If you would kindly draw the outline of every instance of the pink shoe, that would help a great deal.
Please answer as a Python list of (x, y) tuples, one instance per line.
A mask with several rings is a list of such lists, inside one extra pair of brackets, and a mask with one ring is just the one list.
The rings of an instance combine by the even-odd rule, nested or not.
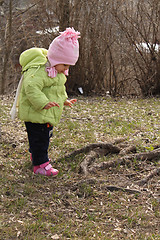
[(50, 175), (55, 176), (60, 172), (58, 170), (53, 168), (51, 164), (49, 164), (49, 161), (45, 163), (40, 165), (36, 166), (33, 167), (33, 170), (35, 174), (39, 174), (47, 176), (52, 176)]

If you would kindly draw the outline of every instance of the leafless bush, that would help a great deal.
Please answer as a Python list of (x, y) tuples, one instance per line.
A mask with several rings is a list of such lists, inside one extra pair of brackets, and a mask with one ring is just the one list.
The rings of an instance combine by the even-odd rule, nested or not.
[[(139, 1), (107, 1), (107, 4), (104, 0), (98, 1), (82, 1), (76, 4), (76, 0), (74, 1), (77, 11), (73, 11), (70, 17), (70, 21), (76, 24), (77, 28), (81, 31), (81, 54), (79, 64), (76, 68), (79, 73), (78, 78), (74, 84), (82, 85), (87, 93), (90, 91), (96, 92), (103, 91), (109, 91), (111, 95), (140, 95), (147, 96), (151, 94), (159, 94), (159, 89), (160, 81), (159, 74), (160, 65), (159, 20), (160, 5), (158, 0)], [(140, 43), (146, 43), (147, 49), (142, 48)], [(78, 71), (79, 67), (82, 71)], [(155, 48), (159, 46), (158, 50)]]
[(147, 96), (151, 94), (160, 94), (160, 71), (159, 73), (160, 65), (160, 40), (159, 36), (160, 32), (159, 25), (160, 19), (159, 15), (160, 11), (160, 4), (158, 0), (154, 0), (142, 1), (139, 0), (130, 10), (126, 4), (120, 13), (116, 8), (112, 9), (112, 13), (126, 39), (127, 46), (124, 52), (127, 58), (127, 62), (124, 62), (124, 64), (127, 68), (132, 69), (131, 74), (128, 75), (132, 77), (135, 86), (139, 86), (140, 89), (143, 96)]

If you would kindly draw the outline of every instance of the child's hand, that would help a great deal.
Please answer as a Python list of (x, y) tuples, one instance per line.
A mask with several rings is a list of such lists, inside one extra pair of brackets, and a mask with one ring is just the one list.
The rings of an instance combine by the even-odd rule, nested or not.
[(52, 102), (50, 102), (46, 105), (45, 105), (44, 109), (48, 109), (55, 106), (60, 107), (58, 103)]
[(73, 105), (76, 101), (77, 103), (77, 99), (72, 99), (70, 100), (66, 100), (64, 103), (65, 107), (66, 106), (72, 107), (72, 103)]

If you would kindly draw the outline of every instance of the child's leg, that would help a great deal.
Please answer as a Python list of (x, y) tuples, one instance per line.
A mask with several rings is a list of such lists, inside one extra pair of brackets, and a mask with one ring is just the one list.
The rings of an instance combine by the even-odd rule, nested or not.
[(50, 131), (51, 131), (53, 127), (48, 127), (47, 125), (49, 124), (40, 124), (28, 122), (25, 122), (26, 127), (28, 135), (30, 150), (30, 151), (32, 155), (32, 159), (33, 165), (34, 165), (33, 170), (35, 174), (39, 174), (49, 176), (55, 176), (57, 175), (59, 171), (58, 170), (53, 168), (51, 164), (49, 163), (48, 154), (49, 141), (50, 135)]
[(25, 122), (26, 127), (28, 135), (29, 145), (32, 156), (33, 165), (35, 166), (43, 164), (49, 161), (48, 156), (48, 150), (49, 144), (50, 132), (52, 129), (52, 127), (47, 127), (47, 124), (42, 124), (27, 122)]

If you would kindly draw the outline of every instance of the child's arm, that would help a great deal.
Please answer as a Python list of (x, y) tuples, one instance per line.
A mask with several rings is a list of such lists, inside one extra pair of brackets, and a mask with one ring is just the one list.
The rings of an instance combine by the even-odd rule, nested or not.
[(66, 106), (72, 107), (72, 103), (73, 105), (76, 101), (77, 103), (77, 99), (72, 99), (70, 100), (66, 100), (64, 103), (65, 107)]
[(58, 103), (54, 102), (49, 102), (49, 103), (45, 105), (44, 109), (48, 109), (55, 106), (60, 107)]

